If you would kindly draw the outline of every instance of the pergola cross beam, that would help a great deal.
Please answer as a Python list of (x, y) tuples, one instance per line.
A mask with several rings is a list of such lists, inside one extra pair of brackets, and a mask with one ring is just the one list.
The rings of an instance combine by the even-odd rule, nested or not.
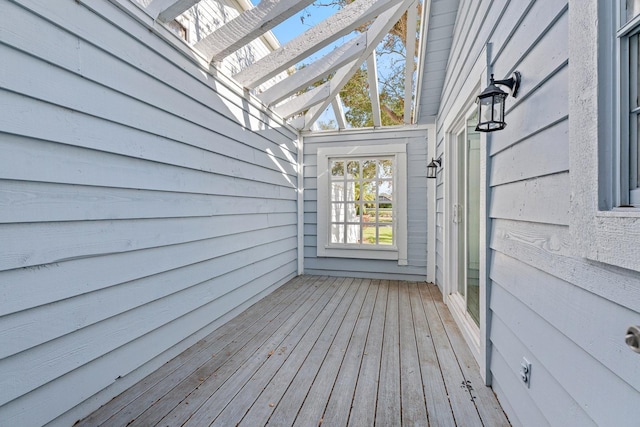
[(379, 97), (378, 80), (376, 58), (375, 48), (373, 52), (367, 59), (367, 73), (369, 88), (369, 92), (372, 109), (373, 123), (375, 127), (382, 127)]
[(166, 23), (174, 19), (199, 2), (201, 0), (154, 0), (146, 7), (146, 11), (155, 19), (161, 22)]
[(348, 34), (358, 27), (396, 4), (398, 0), (359, 0), (349, 4), (317, 25), (310, 29), (233, 76), (243, 86), (250, 89), (254, 88), (307, 57), (311, 54), (343, 36)]
[(318, 118), (348, 81), (355, 73), (361, 65), (374, 51), (376, 47), (409, 7), (416, 0), (402, 0), (396, 2), (392, 7), (380, 15), (378, 17), (367, 31), (367, 45), (361, 57), (350, 67), (344, 67), (337, 72), (332, 79), (331, 92), (326, 100), (320, 104), (309, 109), (305, 116), (304, 121), (303, 130), (308, 130)]
[[(284, 118), (288, 118), (300, 112), (307, 110), (313, 106), (325, 101), (333, 91), (335, 84), (332, 79), (331, 79), (318, 87), (308, 91), (276, 107), (275, 111)], [(358, 64), (357, 60), (353, 60), (337, 71), (338, 73), (345, 69), (348, 69)]]
[(416, 0), (409, 8), (407, 12), (407, 26), (405, 43), (406, 49), (405, 72), (405, 84), (404, 107), (404, 124), (410, 124), (412, 120), (411, 113), (413, 104), (412, 100), (413, 90), (413, 75), (415, 64), (414, 56), (415, 52), (415, 38), (417, 23), (417, 15), (418, 3)]
[(360, 34), (308, 66), (298, 70), (290, 76), (270, 87), (258, 96), (266, 105), (272, 105), (276, 103), (322, 79), (352, 60), (360, 56), (366, 46), (366, 34)]
[(346, 129), (346, 121), (343, 107), (341, 99), (339, 93), (331, 100), (331, 104), (336, 118), (339, 129)]
[(204, 54), (209, 62), (219, 62), (227, 56), (253, 40), (261, 36), (279, 24), (300, 11), (315, 0), (263, 0), (257, 5), (251, 9), (245, 11), (196, 43), (194, 47)]

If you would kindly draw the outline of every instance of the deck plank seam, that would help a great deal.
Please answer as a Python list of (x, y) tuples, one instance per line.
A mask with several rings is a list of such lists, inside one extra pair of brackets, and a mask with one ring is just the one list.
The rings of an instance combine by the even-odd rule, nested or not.
[[(284, 323), (290, 319), (309, 299), (316, 298), (320, 298), (327, 289), (321, 290), (318, 286), (309, 293), (302, 296), (292, 304), (285, 308), (281, 313), (265, 326), (273, 325), (275, 329), (271, 334), (280, 329)], [(231, 357), (238, 354), (250, 345), (255, 348), (255, 352), (247, 352), (248, 358), (239, 362), (242, 364), (248, 362), (269, 339), (273, 335), (267, 335), (259, 342), (253, 343), (257, 338), (260, 332), (264, 331), (264, 328), (259, 331), (253, 331), (253, 337), (248, 339), (238, 350), (231, 355), (227, 355), (226, 360), (208, 376), (207, 381), (229, 363), (233, 361)], [(181, 403), (193, 398), (196, 391), (200, 390), (199, 386), (190, 392), (170, 411), (163, 416), (158, 422), (161, 422), (174, 413)], [(180, 423), (183, 424), (189, 421), (195, 414), (211, 397), (210, 394), (209, 398), (205, 398), (203, 402), (198, 405), (197, 408), (190, 412), (187, 418)], [(215, 389), (214, 393), (238, 370), (236, 369)], [(335, 284), (337, 278), (330, 278), (326, 281), (331, 285)], [(177, 424), (171, 422), (168, 424)]]
[[(224, 381), (189, 418), (183, 425), (202, 425), (203, 417), (209, 419), (212, 414), (210, 405), (224, 405), (210, 421), (210, 425), (220, 415), (238, 393), (251, 379), (269, 358), (269, 352), (273, 349), (277, 349), (290, 333), (291, 329), (295, 329), (307, 315), (309, 311), (303, 312), (305, 304), (301, 304), (274, 332), (260, 343), (254, 352), (248, 352), (248, 358), (236, 365), (236, 369)], [(320, 289), (312, 295), (317, 297), (307, 299), (305, 303), (311, 299), (311, 307), (315, 307), (317, 303), (325, 298), (330, 299), (327, 295), (333, 286), (335, 292), (340, 290), (339, 278), (331, 282), (332, 286), (325, 289)], [(228, 393), (224, 393), (228, 387), (232, 390), (239, 385), (239, 387), (230, 399)], [(233, 377), (239, 375), (242, 383), (240, 386), (238, 379)], [(252, 367), (252, 371), (248, 371), (248, 364)], [(225, 399), (219, 399), (221, 393)], [(206, 409), (202, 408), (207, 405)]]

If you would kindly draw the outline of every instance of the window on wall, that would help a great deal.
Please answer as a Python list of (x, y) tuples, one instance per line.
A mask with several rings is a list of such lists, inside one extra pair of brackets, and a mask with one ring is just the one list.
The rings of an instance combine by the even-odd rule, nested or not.
[(620, 197), (619, 205), (632, 205), (640, 208), (640, 158), (639, 154), (640, 134), (640, 0), (621, 0), (618, 16), (617, 34), (620, 57), (619, 76), (621, 89), (620, 94), (621, 115), (620, 132), (619, 166), (621, 174)]
[(569, 85), (569, 134), (571, 199), (570, 226), (572, 240), (571, 247), (575, 256), (640, 272), (640, 204), (638, 200), (638, 156), (640, 108), (640, 73), (639, 68), (640, 1), (619, 0), (611, 2), (596, 0), (570, 0), (569, 29), (569, 60), (573, 65)]
[(318, 256), (326, 256), (398, 260), (400, 264), (406, 264), (406, 145), (396, 144), (394, 145), (321, 148), (318, 152)]
[(332, 244), (394, 246), (394, 214), (393, 210), (394, 190), (394, 158), (385, 156), (381, 157), (373, 157), (359, 158), (337, 157), (330, 158), (330, 187), (329, 191), (330, 205), (329, 211), (330, 230), (329, 237)]

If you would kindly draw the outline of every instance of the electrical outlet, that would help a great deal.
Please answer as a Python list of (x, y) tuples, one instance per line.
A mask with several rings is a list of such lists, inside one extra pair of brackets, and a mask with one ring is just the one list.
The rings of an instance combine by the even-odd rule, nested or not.
[(520, 375), (522, 380), (527, 386), (527, 388), (530, 388), (531, 365), (531, 364), (524, 356), (523, 358), (520, 367)]

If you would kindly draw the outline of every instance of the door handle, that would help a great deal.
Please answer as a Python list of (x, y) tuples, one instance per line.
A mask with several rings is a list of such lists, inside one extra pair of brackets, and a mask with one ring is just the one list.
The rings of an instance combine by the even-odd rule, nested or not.
[(628, 346), (636, 353), (640, 353), (640, 326), (633, 325), (628, 328), (627, 333), (625, 337), (625, 341)]

